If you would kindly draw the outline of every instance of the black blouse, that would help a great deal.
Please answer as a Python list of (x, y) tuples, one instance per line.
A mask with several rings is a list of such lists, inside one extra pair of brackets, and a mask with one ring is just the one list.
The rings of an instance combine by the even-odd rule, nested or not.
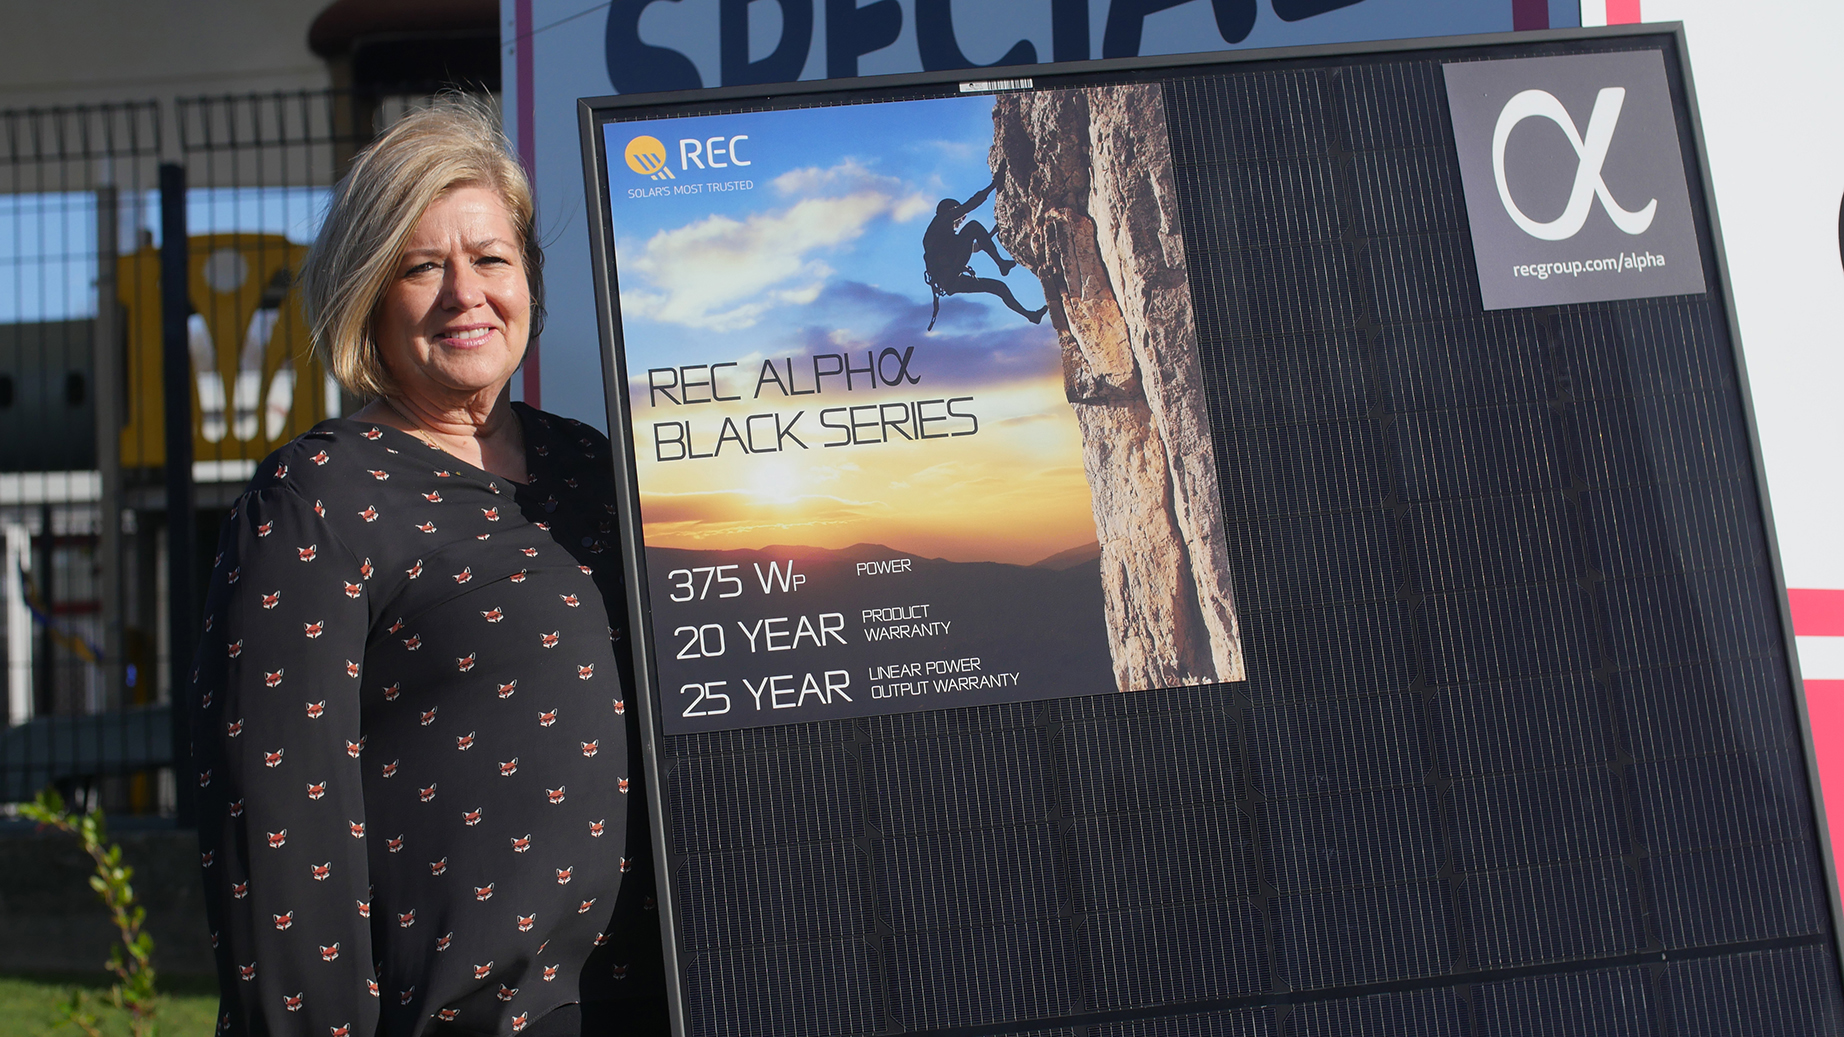
[(586, 426), (514, 404), (527, 441), (528, 485), (495, 477), (392, 427), (330, 419), (269, 457), (227, 519), (212, 577), (192, 703), (203, 868), (222, 993), (220, 1032), (350, 1036), (517, 1032), (566, 1002), (663, 996), (658, 929), (625, 630), (607, 440)]

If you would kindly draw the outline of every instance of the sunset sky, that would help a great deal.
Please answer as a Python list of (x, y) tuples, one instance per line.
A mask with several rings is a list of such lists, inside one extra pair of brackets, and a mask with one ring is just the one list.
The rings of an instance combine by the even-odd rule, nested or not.
[[(789, 544), (837, 548), (868, 541), (924, 556), (1029, 563), (1096, 540), (1076, 421), (1064, 397), (1056, 336), (1048, 321), (1035, 327), (988, 295), (943, 298), (940, 319), (929, 332), (931, 293), (922, 278), (921, 238), (939, 198), (967, 198), (990, 182), (991, 97), (972, 97), (614, 124), (607, 128), (619, 283), (646, 540), (651, 545), (716, 549)], [(821, 426), (822, 409), (970, 397), (954, 409), (978, 415), (978, 434), (913, 442), (904, 439), (827, 448), (841, 433)], [(784, 426), (801, 413), (792, 431), (808, 448), (749, 454), (730, 441), (716, 458), (657, 462), (679, 448), (653, 439), (655, 422), (687, 422), (698, 454), (713, 450), (727, 416), (766, 447), (774, 418), (743, 424), (750, 414), (779, 414)], [(903, 385), (867, 387), (863, 376), (828, 378), (821, 392), (790, 398), (772, 383), (756, 386), (766, 359), (803, 390), (812, 388), (815, 354), (848, 354), (858, 368), (887, 348), (911, 357)], [(742, 400), (677, 406), (649, 391), (647, 369), (725, 363), (719, 390)], [(665, 143), (673, 178), (656, 180), (630, 170), (621, 157), (628, 141), (645, 133)], [(738, 164), (719, 170), (682, 168), (680, 139), (735, 141)], [(1022, 265), (1005, 279), (1024, 306), (1042, 305), (1042, 287)], [(628, 192), (695, 186), (705, 191), (635, 198)], [(998, 276), (990, 258), (978, 254), (971, 263), (979, 276)], [(970, 424), (954, 419), (929, 425), (932, 431), (964, 431)], [(990, 201), (970, 217), (993, 228)]]

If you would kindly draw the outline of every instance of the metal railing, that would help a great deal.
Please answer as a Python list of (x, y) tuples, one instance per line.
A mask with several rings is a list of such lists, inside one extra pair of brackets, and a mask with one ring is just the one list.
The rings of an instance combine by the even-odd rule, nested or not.
[[(118, 419), (125, 402), (120, 359), (129, 346), (119, 298), (140, 291), (141, 272), (123, 272), (117, 257), (138, 247), (161, 153), (162, 115), (154, 103), (0, 112), (0, 538), (4, 543), (4, 585), (0, 597), (6, 661), (8, 726), (0, 747), (0, 800), (27, 798), (42, 784), (84, 778), (88, 791), (123, 812), (157, 812), (165, 800), (155, 765), (171, 758), (171, 735), (145, 719), (163, 709), (165, 689), (156, 682), (147, 650), (156, 616), (135, 591), (158, 580), (157, 557), (143, 542), (159, 535), (157, 524), (136, 525), (127, 533), (119, 509), (110, 507)], [(144, 719), (132, 725), (113, 721), (131, 713)]]
[[(184, 717), (174, 715), (172, 690), (189, 660), (205, 576), (222, 518), (262, 456), (349, 405), (310, 352), (292, 280), (322, 218), (331, 187), (359, 149), (427, 96), (301, 91), (182, 99), (165, 108), (155, 102), (0, 112), (0, 558), (0, 658), (4, 659), (7, 723), (0, 737), (0, 816), (51, 784), (72, 800), (122, 815), (186, 816)], [(191, 410), (190, 428), (167, 429), (168, 401)], [(163, 262), (185, 279), (162, 277)]]

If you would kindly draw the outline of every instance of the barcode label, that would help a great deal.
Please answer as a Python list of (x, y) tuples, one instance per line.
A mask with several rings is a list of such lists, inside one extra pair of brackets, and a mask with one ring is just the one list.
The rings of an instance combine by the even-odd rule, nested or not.
[(960, 93), (975, 93), (1029, 89), (1033, 87), (1033, 80), (1028, 78), (1014, 79), (961, 82), (959, 86)]

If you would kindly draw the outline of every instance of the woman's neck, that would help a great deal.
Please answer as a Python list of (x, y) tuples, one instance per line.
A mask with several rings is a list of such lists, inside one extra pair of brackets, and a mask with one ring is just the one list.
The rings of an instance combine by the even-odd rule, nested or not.
[(511, 409), (509, 392), (502, 390), (490, 404), (482, 406), (476, 401), (453, 407), (433, 406), (408, 394), (375, 399), (353, 415), (354, 420), (369, 421), (398, 428), (480, 469), (519, 483), (529, 482), (522, 425)]

